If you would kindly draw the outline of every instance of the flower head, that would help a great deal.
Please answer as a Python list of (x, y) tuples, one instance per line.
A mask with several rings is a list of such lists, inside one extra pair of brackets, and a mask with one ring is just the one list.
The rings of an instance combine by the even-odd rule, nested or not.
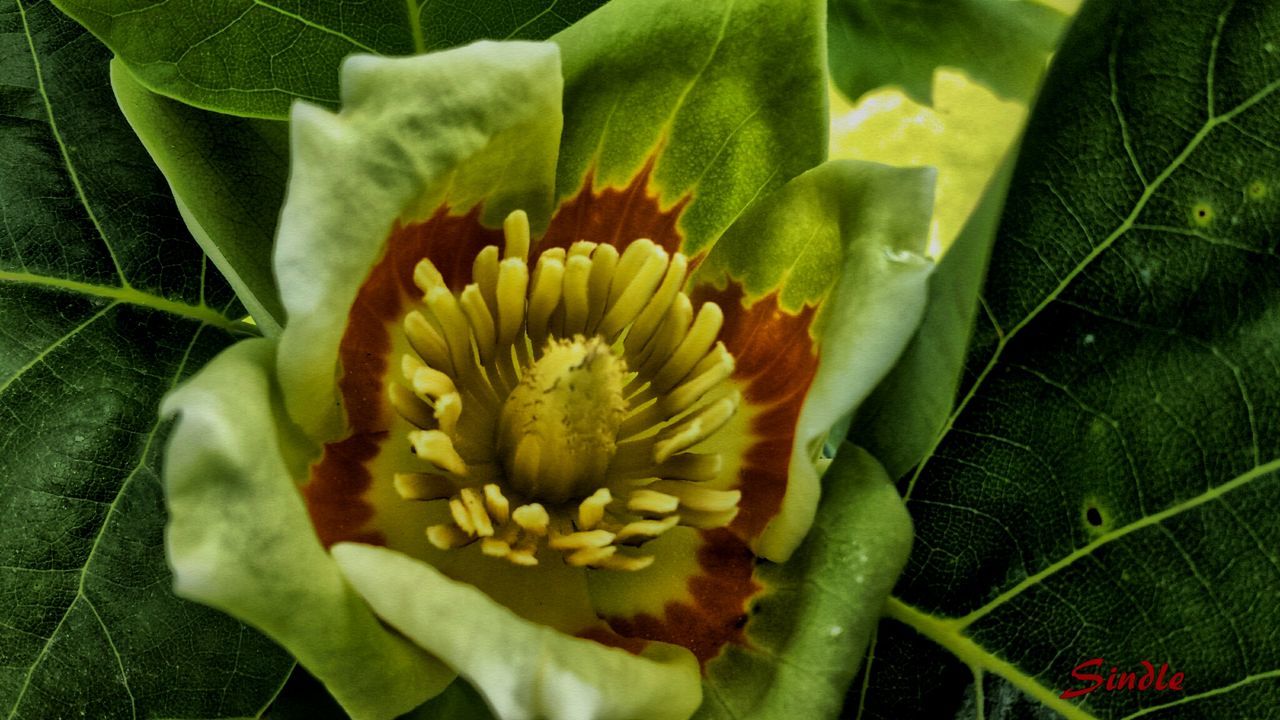
[[(922, 306), (929, 174), (845, 163), (821, 165), (774, 150), (781, 164), (763, 174), (751, 152), (804, 132), (795, 147), (821, 149), (823, 117), (784, 109), (736, 130), (708, 110), (734, 108), (733, 92), (768, 87), (801, 99), (821, 96), (824, 78), (811, 62), (763, 79), (731, 54), (762, 5), (725, 10), (709, 59), (673, 97), (667, 87), (684, 69), (658, 64), (621, 87), (613, 77), (635, 61), (613, 47), (635, 16), (675, 33), (650, 3), (613, 3), (551, 43), (487, 43), (409, 59), (350, 58), (343, 67), (343, 109), (336, 114), (300, 103), (292, 114), (292, 174), (277, 239), (276, 271), (289, 317), (281, 338), (240, 342), (171, 396), (164, 410), (181, 415), (168, 452), (169, 548), (179, 592), (234, 613), (277, 637), (356, 717), (387, 717), (412, 708), (460, 674), (472, 681), (501, 717), (688, 717), (701, 702), (701, 674), (730, 646), (748, 646), (746, 610), (766, 588), (755, 572), (757, 558), (784, 562), (803, 537), (818, 503), (818, 457), (829, 430), (869, 391), (909, 337)], [(720, 52), (730, 54), (714, 92), (702, 84)], [(820, 16), (797, 14), (791, 20), (812, 43)], [(746, 144), (733, 140), (744, 127), (758, 135)]]

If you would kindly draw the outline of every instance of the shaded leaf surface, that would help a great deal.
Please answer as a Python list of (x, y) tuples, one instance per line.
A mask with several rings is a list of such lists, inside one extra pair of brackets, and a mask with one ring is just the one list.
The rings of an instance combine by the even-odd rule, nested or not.
[(290, 659), (254, 632), (213, 611), (173, 597), (163, 550), (164, 506), (156, 471), (165, 431), (155, 409), (162, 394), (228, 343), (234, 326), (226, 314), (240, 312), (231, 293), (186, 234), (163, 181), (117, 111), (106, 76), (110, 53), (46, 2), (19, 1), (0, 11), (0, 197), (4, 242), (0, 242), (0, 514), (7, 522), (0, 539), (0, 710), (9, 718), (221, 717), (254, 715), (275, 692), (292, 664)]
[(933, 72), (939, 66), (957, 67), (1006, 98), (1029, 98), (1066, 18), (1061, 13), (1034, 0), (953, 0), (926, 2), (911, 0), (829, 0), (829, 55), (833, 81), (848, 98), (855, 99), (881, 86), (896, 85), (918, 102), (930, 103)]
[[(1277, 717), (1280, 712), (1280, 530), (1273, 511), (1280, 499), (1280, 264), (1274, 229), (1280, 221), (1275, 187), (1280, 148), (1274, 141), (1280, 108), (1280, 59), (1270, 38), (1280, 37), (1280, 8), (1274, 3), (1196, 1), (1088, 4), (1059, 55), (1029, 128), (998, 239), (957, 408), (921, 465), (901, 479), (917, 529), (916, 548), (880, 628), (868, 674), (855, 683), (846, 708), (853, 718), (978, 717), (1039, 717), (1053, 710), (1069, 718), (1166, 718)], [(1184, 692), (1099, 692), (1070, 701), (1058, 700), (1078, 662), (1097, 657), (1124, 670), (1167, 661), (1187, 678)]]

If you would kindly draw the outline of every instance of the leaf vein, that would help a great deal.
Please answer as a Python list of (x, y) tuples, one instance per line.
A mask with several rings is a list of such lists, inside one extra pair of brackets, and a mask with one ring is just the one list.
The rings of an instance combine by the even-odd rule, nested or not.
[(130, 284), (115, 251), (87, 197), (75, 166), (59, 129), (49, 95), (45, 86), (43, 72), (33, 36), (30, 30), (22, 0), (15, 0), (17, 5), (27, 43), (31, 53), (37, 88), (45, 109), (53, 139), (58, 147), (70, 180), (78, 198), (92, 224), (100, 237), (123, 287), (128, 288)]

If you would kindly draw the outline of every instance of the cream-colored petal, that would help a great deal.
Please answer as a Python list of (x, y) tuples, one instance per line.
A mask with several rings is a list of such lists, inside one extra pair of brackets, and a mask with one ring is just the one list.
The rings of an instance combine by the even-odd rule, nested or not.
[(486, 699), (498, 717), (509, 720), (686, 720), (701, 702), (701, 678), (698, 663), (687, 649), (651, 642), (640, 656), (573, 636), (524, 620), (472, 586), (451, 580), (431, 566), (394, 551), (376, 547), (344, 543), (335, 546), (332, 553), (349, 580), (386, 622), (457, 669)]
[(321, 546), (282, 453), (293, 443), (274, 377), (274, 341), (248, 340), (232, 346), (163, 401), (162, 415), (179, 417), (169, 441), (163, 470), (169, 518), (165, 545), (178, 595), (219, 608), (260, 629), (282, 645), (322, 682), (353, 717), (362, 720), (390, 719), (406, 712), (446, 687), (454, 674), (429, 655), (379, 623), (363, 600), (350, 589), (330, 555)]
[(417, 220), (446, 202), (459, 213), (484, 200), (482, 220), (496, 225), (512, 208), (525, 208), (537, 228), (546, 222), (551, 206), (557, 148), (562, 124), (559, 53), (553, 43), (484, 43), (413, 58), (351, 57), (344, 63), (341, 77), (343, 109), (337, 114), (300, 102), (292, 111), (291, 175), (278, 231), (274, 263), (288, 320), (280, 344), (280, 373), (288, 414), (317, 442), (336, 438), (346, 424), (335, 395), (339, 345), (360, 282), (378, 259), (395, 222)]

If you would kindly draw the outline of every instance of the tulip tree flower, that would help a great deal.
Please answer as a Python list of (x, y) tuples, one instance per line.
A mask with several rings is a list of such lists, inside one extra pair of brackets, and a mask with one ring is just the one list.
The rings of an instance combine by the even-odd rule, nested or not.
[[(742, 2), (726, 7), (667, 2), (614, 2), (549, 42), (491, 42), (410, 58), (350, 57), (342, 67), (340, 112), (298, 102), (291, 115), (291, 174), (276, 239), (275, 272), (288, 318), (280, 335), (235, 344), (167, 398), (163, 411), (179, 418), (167, 451), (168, 549), (179, 594), (225, 610), (264, 630), (294, 654), (355, 718), (393, 718), (465, 677), (501, 718), (688, 718), (702, 704), (704, 681), (746, 676), (785, 619), (751, 616), (758, 602), (783, 594), (777, 577), (814, 522), (828, 437), (890, 367), (923, 312), (931, 173), (847, 162), (821, 163), (825, 118), (821, 4)], [(860, 563), (883, 572), (877, 588), (846, 600), (869, 625), (905, 556), (910, 524), (899, 506), (853, 531), (892, 539), (862, 538)]]

